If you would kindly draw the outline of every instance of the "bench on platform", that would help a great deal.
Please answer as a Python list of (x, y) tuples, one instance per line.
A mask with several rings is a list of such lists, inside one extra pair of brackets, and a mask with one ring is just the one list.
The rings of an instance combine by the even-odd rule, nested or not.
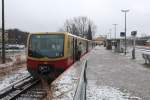
[(145, 62), (145, 64), (150, 64), (150, 54), (147, 53), (143, 53), (142, 56), (144, 58)]

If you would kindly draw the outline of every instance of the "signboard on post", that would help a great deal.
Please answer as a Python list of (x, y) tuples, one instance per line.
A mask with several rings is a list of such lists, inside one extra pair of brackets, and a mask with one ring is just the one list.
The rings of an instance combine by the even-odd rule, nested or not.
[(125, 32), (120, 32), (120, 36), (123, 37), (125, 37)]
[(131, 34), (131, 36), (136, 36), (137, 35), (137, 31), (132, 31)]

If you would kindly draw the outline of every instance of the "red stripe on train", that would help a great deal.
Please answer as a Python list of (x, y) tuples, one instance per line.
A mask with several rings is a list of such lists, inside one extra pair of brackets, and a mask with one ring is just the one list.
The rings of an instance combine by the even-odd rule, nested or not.
[(71, 65), (73, 64), (73, 59), (71, 58), (67, 58), (65, 59), (54, 61), (39, 61), (35, 60), (27, 59), (27, 67), (33, 69), (37, 69), (38, 65), (41, 64), (46, 64), (44, 63), (49, 64), (55, 66), (53, 67), (60, 69), (58, 68), (62, 69), (66, 69)]

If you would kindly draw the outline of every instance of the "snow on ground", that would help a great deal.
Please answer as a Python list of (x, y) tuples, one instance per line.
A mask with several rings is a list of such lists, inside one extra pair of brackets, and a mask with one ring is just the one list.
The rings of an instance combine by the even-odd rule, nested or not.
[(119, 89), (108, 86), (100, 86), (96, 85), (96, 83), (93, 79), (92, 81), (88, 81), (87, 90), (87, 100), (142, 100), (141, 98), (133, 96), (132, 97), (129, 93), (120, 91)]
[(74, 78), (76, 75), (73, 71), (68, 72), (70, 73), (65, 73), (64, 77), (58, 80), (52, 84), (52, 88), (51, 88), (53, 93), (52, 94), (52, 100), (73, 100), (73, 98), (77, 85), (78, 80)]
[(78, 62), (72, 66), (59, 77), (51, 84), (52, 98), (52, 100), (73, 100), (75, 94), (75, 90), (76, 91), (79, 80), (80, 75), (81, 71), (81, 69), (83, 65), (86, 62), (82, 61), (84, 62)]
[(15, 82), (18, 80), (19, 80), (29, 75), (28, 70), (27, 72), (26, 68), (23, 68), (19, 70), (11, 73), (10, 74), (5, 76), (1, 78), (0, 79), (0, 90), (1, 90), (6, 87)]
[[(135, 57), (134, 62), (136, 62), (142, 64), (144, 63), (144, 60), (142, 56), (142, 53), (145, 53), (145, 51), (141, 51), (141, 50), (136, 48), (135, 51)], [(132, 59), (132, 52), (133, 48), (132, 47), (128, 47), (127, 50), (126, 56), (124, 53), (115, 53), (117, 54), (125, 57), (129, 59)], [(114, 52), (114, 49), (111, 51)], [(147, 51), (146, 53), (148, 53)]]
[(22, 50), (20, 50), (18, 51), (14, 53), (15, 52), (11, 52), (5, 56), (10, 59), (12, 60), (9, 62), (4, 63), (6, 64), (1, 64), (1, 61), (0, 64), (0, 68), (13, 66), (15, 64), (20, 64), (25, 62), (26, 61), (26, 57), (25, 50), (20, 51)]
[[(8, 86), (18, 80), (22, 79), (22, 78), (27, 76), (28, 74), (29, 76), (28, 70), (27, 72), (26, 68), (21, 68), (20, 70), (18, 66), (18, 70), (17, 68), (18, 64), (21, 64), (25, 62), (26, 60), (25, 50), (24, 49), (22, 50), (14, 51), (14, 50), (7, 52), (7, 55), (6, 56), (11, 59), (12, 59), (12, 61), (4, 64), (0, 64), (0, 70), (2, 71), (11, 70), (9, 71), (11, 72), (6, 75), (2, 77), (0, 77), (0, 90)], [(17, 69), (16, 71), (12, 71), (12, 68), (16, 68)]]
[(8, 67), (12, 66), (14, 62), (7, 62), (9, 63), (1, 64), (0, 63), (0, 68)]

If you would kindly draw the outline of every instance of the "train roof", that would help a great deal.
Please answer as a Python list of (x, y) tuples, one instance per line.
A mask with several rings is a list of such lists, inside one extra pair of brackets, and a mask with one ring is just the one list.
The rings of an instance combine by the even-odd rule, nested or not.
[(67, 32), (37, 32), (33, 33), (30, 33), (30, 35), (35, 34), (62, 34), (71, 36), (81, 39), (91, 41), (91, 40), (86, 39), (72, 34)]
[(35, 32), (33, 33), (29, 33), (32, 34), (66, 34), (68, 32)]

